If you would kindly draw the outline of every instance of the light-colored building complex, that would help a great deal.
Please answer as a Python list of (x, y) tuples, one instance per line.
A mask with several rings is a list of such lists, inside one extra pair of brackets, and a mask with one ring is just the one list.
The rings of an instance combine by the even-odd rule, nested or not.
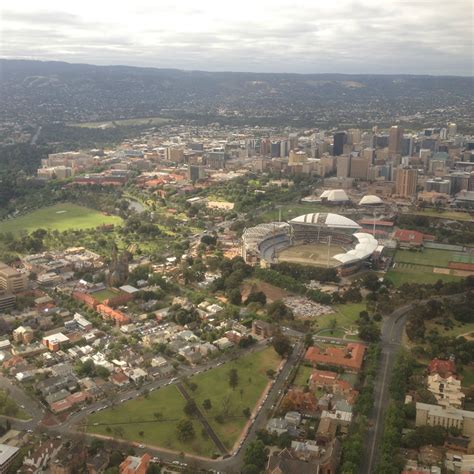
[(453, 427), (460, 429), (464, 436), (474, 436), (474, 412), (450, 407), (446, 408), (441, 406), (422, 403), (416, 403), (416, 426), (422, 426), (426, 425), (431, 426), (442, 426), (447, 429)]
[(18, 293), (24, 291), (28, 288), (28, 277), (27, 273), (22, 273), (11, 267), (1, 262), (0, 263), (0, 290), (3, 290), (8, 293)]
[(436, 373), (428, 376), (428, 389), (435, 397), (439, 405), (447, 407), (461, 408), (463, 404), (463, 400), (465, 395), (461, 390), (461, 381), (452, 376), (445, 378)]

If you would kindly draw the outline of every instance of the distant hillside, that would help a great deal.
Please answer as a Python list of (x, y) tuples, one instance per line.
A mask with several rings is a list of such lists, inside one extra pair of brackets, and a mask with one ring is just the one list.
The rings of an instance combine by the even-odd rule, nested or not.
[(36, 123), (103, 120), (126, 118), (166, 116), (203, 122), (215, 120), (233, 123), (290, 124), (359, 124), (392, 123), (397, 120), (410, 123), (440, 124), (450, 119), (473, 123), (473, 78), (420, 76), (316, 74), (271, 74), (189, 71), (118, 66), (99, 66), (53, 62), (13, 60), (0, 60), (0, 106), (3, 120), (17, 120)]

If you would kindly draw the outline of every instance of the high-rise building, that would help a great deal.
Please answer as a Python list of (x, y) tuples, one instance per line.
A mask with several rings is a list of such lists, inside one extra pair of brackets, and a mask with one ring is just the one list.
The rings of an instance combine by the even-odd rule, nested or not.
[(365, 158), (357, 157), (351, 157), (350, 166), (350, 172), (349, 176), (356, 179), (367, 180), (368, 176), (369, 161)]
[(333, 134), (333, 155), (336, 156), (342, 155), (344, 146), (345, 142), (346, 144), (347, 137), (346, 132), (342, 131), (340, 131)]
[(188, 168), (188, 179), (193, 182), (196, 182), (205, 178), (205, 175), (204, 166), (200, 165), (190, 165)]
[(397, 125), (390, 128), (388, 145), (389, 149), (389, 154), (393, 155), (394, 154), (401, 154), (401, 148), (403, 136), (403, 128)]
[(404, 156), (410, 156), (413, 154), (414, 148), (414, 143), (413, 136), (411, 135), (404, 135), (401, 142), (401, 149), (400, 153)]
[(447, 132), (448, 138), (453, 138), (457, 133), (457, 125), (454, 123), (449, 123), (448, 125)]
[(350, 176), (351, 163), (351, 156), (349, 155), (341, 155), (337, 157), (336, 167), (337, 171), (337, 177), (344, 178), (346, 178)]
[(450, 194), (451, 181), (447, 179), (443, 179), (438, 177), (439, 178), (430, 179), (426, 181), (425, 186), (425, 190), (429, 192), (433, 191), (441, 193)]
[(367, 159), (369, 163), (369, 164), (373, 164), (375, 159), (375, 149), (373, 148), (365, 148), (363, 151), (363, 158)]
[(288, 161), (289, 166), (301, 165), (307, 161), (307, 156), (305, 152), (303, 151), (295, 151), (291, 150), (289, 154), (289, 163)]
[(396, 175), (396, 194), (402, 197), (410, 198), (416, 195), (417, 185), (417, 180), (418, 174), (417, 169), (407, 168), (398, 168)]
[(184, 162), (184, 149), (182, 148), (178, 148), (168, 147), (166, 150), (166, 160), (171, 162), (180, 163)]

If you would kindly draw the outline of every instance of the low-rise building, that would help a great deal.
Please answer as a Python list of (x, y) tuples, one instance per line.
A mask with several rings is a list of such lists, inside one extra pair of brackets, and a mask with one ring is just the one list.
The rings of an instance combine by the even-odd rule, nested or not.
[(426, 425), (431, 426), (441, 426), (447, 429), (453, 427), (461, 430), (462, 434), (465, 436), (474, 436), (474, 412), (450, 407), (445, 408), (441, 406), (422, 403), (416, 403), (416, 426), (422, 426)]
[(454, 376), (451, 375), (445, 378), (437, 373), (429, 375), (427, 379), (428, 389), (435, 397), (439, 405), (447, 407), (461, 408), (463, 405), (463, 400), (465, 396), (461, 388), (461, 381)]

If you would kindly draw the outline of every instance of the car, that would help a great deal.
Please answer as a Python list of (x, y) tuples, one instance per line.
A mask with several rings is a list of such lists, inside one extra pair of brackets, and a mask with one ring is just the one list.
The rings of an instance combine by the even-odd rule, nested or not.
[(93, 425), (93, 426), (97, 426), (100, 424), (98, 422), (94, 422)]
[(142, 449), (146, 447), (145, 446), (144, 444), (139, 444), (138, 447)]
[(19, 406), (23, 409), (25, 409), (25, 406), (23, 405), (21, 405)]
[(33, 430), (29, 429), (28, 428), (27, 433), (33, 433)]

